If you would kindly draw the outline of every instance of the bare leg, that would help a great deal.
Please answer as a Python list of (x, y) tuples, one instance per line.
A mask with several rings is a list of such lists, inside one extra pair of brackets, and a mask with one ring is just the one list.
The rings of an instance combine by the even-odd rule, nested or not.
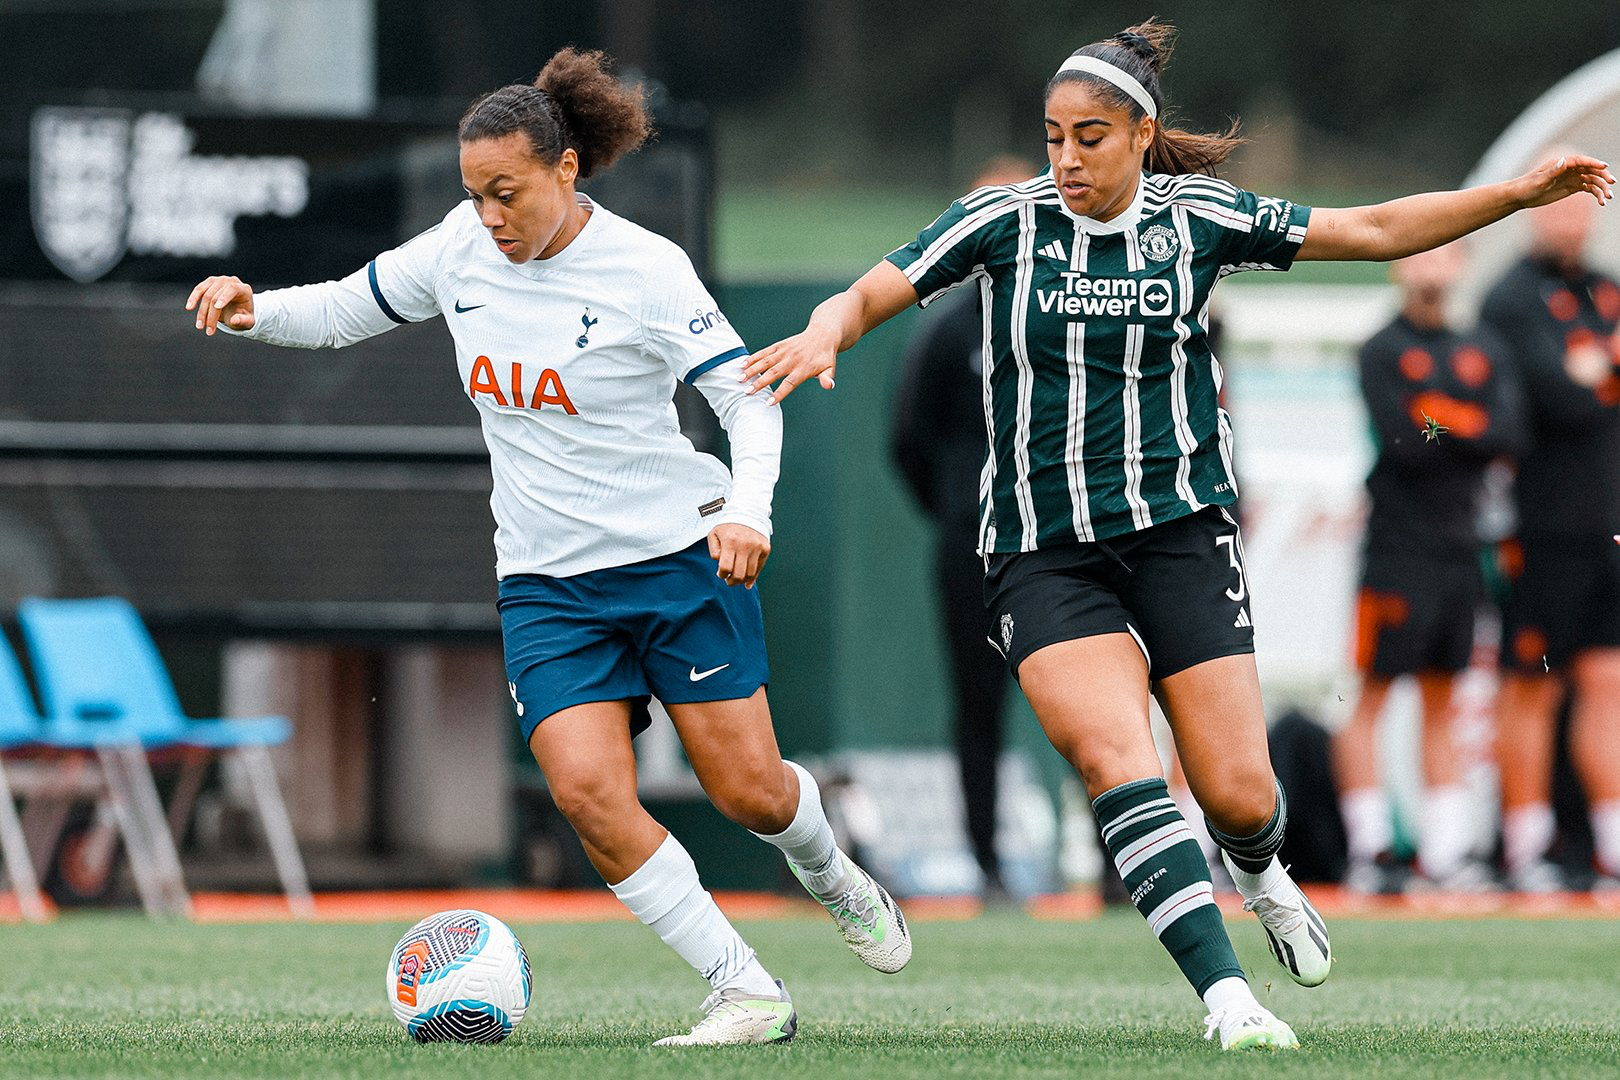
[(1575, 698), (1571, 732), (1571, 754), (1589, 801), (1595, 804), (1620, 800), (1620, 649), (1604, 648), (1585, 651), (1576, 658), (1573, 668)]
[(1148, 680), (1146, 662), (1140, 648), (1128, 634), (1107, 634), (1054, 644), (1031, 654), (1018, 668), (1019, 681), (1050, 742), (1077, 771), (1092, 798), (1133, 780), (1162, 776), (1163, 766), (1154, 747), (1148, 720)]
[(1562, 677), (1555, 675), (1527, 675), (1514, 673), (1505, 676), (1499, 697), (1497, 751), (1502, 783), (1504, 813), (1550, 801), (1556, 715), (1564, 687)]
[(1350, 720), (1335, 736), (1332, 747), (1340, 810), (1346, 828), (1350, 865), (1344, 883), (1355, 891), (1369, 893), (1386, 891), (1385, 872), (1376, 862), (1393, 845), (1393, 830), (1389, 798), (1384, 789), (1380, 773), (1377, 740), (1378, 724), (1394, 680), (1370, 674), (1365, 675)]
[(543, 720), (535, 729), (528, 744), (547, 781), (554, 802), (578, 834), (588, 858), (606, 882), (615, 883), (624, 880), (656, 851), (669, 834), (642, 808), (636, 793), (636, 768), (629, 730), (629, 702), (616, 701), (584, 704), (559, 711)]
[(764, 687), (749, 698), (697, 703), (666, 705), (694, 771), (706, 794), (723, 815), (754, 832), (771, 834), (783, 831), (792, 822), (800, 794), (798, 777), (781, 759)]
[[(1520, 878), (1541, 864), (1554, 833), (1551, 793), (1556, 714), (1565, 688), (1562, 674), (1530, 675), (1515, 673), (1505, 676), (1498, 702), (1497, 756), (1501, 780), (1505, 862), (1510, 879)], [(1522, 883), (1515, 881), (1514, 886), (1539, 890), (1553, 886), (1553, 882)]]
[(1369, 674), (1365, 676), (1349, 721), (1335, 736), (1332, 745), (1335, 775), (1342, 794), (1381, 786), (1377, 742), (1377, 727), (1393, 680)]
[(1159, 681), (1159, 692), (1191, 790), (1217, 830), (1235, 836), (1250, 836), (1264, 828), (1277, 808), (1275, 780), (1270, 763), (1263, 706), (1253, 655), (1242, 654), (1206, 661)]
[(1455, 709), (1453, 699), (1455, 680), (1450, 673), (1427, 673), (1417, 676), (1422, 708), (1422, 762), (1425, 785), (1431, 789), (1455, 786), (1461, 782), (1462, 772), (1460, 755), (1454, 739)]
[(1455, 738), (1454, 676), (1436, 672), (1417, 676), (1422, 702), (1422, 758), (1424, 785), (1419, 811), (1419, 864), (1426, 877), (1449, 887), (1478, 888), (1484, 882), (1467, 880), (1472, 843), (1469, 833), (1469, 795), (1463, 783), (1462, 759)]
[(1574, 665), (1575, 699), (1570, 748), (1587, 796), (1593, 831), (1596, 860), (1602, 873), (1620, 877), (1620, 648), (1591, 649), (1577, 657)]

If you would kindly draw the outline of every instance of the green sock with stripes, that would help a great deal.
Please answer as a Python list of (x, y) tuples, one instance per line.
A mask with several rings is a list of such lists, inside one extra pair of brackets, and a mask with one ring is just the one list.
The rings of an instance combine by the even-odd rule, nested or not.
[(1154, 776), (1115, 787), (1094, 799), (1092, 805), (1105, 843), (1135, 905), (1200, 997), (1219, 979), (1244, 977), (1214, 900), (1208, 866), (1198, 844), (1168, 792), (1165, 780)]

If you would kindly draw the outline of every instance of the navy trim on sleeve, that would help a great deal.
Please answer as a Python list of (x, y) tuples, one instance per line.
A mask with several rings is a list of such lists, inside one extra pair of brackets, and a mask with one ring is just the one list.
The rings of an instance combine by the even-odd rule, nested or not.
[(693, 385), (696, 379), (710, 370), (731, 360), (748, 355), (750, 351), (745, 347), (737, 347), (710, 359), (696, 366), (681, 380), (688, 385)]
[(380, 290), (375, 259), (368, 264), (368, 274), (370, 286), (375, 300), (384, 314), (397, 324), (407, 324), (409, 320), (401, 317), (389, 304)]

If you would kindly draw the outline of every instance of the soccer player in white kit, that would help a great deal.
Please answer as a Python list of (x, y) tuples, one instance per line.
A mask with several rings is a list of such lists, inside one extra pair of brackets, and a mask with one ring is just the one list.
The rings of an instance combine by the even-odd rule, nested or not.
[[(776, 1042), (792, 1038), (798, 1021), (788, 991), (766, 970), (702, 887), (689, 854), (638, 802), (631, 737), (647, 725), (650, 695), (665, 704), (702, 787), (720, 811), (783, 851), (793, 872), (831, 914), (852, 951), (877, 971), (898, 972), (912, 953), (906, 921), (888, 893), (838, 849), (811, 775), (779, 754), (765, 692), (768, 675), (756, 579), (770, 551), (770, 511), (781, 446), (781, 411), (746, 393), (739, 378), (747, 351), (679, 247), (575, 192), (575, 180), (597, 174), (643, 142), (650, 130), (641, 92), (606, 73), (603, 54), (564, 49), (552, 57), (533, 85), (508, 85), (475, 101), (460, 123), (460, 166), (468, 197), (439, 224), (340, 281), (259, 293), (234, 277), (208, 277), (186, 303), (201, 331), (225, 330), (286, 347), (342, 347), (408, 323), (444, 315), (454, 339), (461, 387), (477, 408), (492, 462), (499, 600), (509, 686), (529, 746), (589, 858), (621, 901), (712, 984), (700, 1023), (658, 1046)], [(733, 470), (693, 447), (679, 430), (672, 397), (677, 378), (702, 391), (729, 435)]]

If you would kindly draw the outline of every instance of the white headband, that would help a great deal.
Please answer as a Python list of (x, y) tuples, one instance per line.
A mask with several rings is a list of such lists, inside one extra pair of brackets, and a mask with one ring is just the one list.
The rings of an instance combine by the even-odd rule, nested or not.
[(1139, 81), (1121, 68), (1105, 60), (1091, 56), (1071, 56), (1059, 68), (1059, 74), (1068, 71), (1078, 71), (1098, 77), (1115, 85), (1136, 101), (1150, 118), (1157, 119), (1157, 108), (1151, 96)]

